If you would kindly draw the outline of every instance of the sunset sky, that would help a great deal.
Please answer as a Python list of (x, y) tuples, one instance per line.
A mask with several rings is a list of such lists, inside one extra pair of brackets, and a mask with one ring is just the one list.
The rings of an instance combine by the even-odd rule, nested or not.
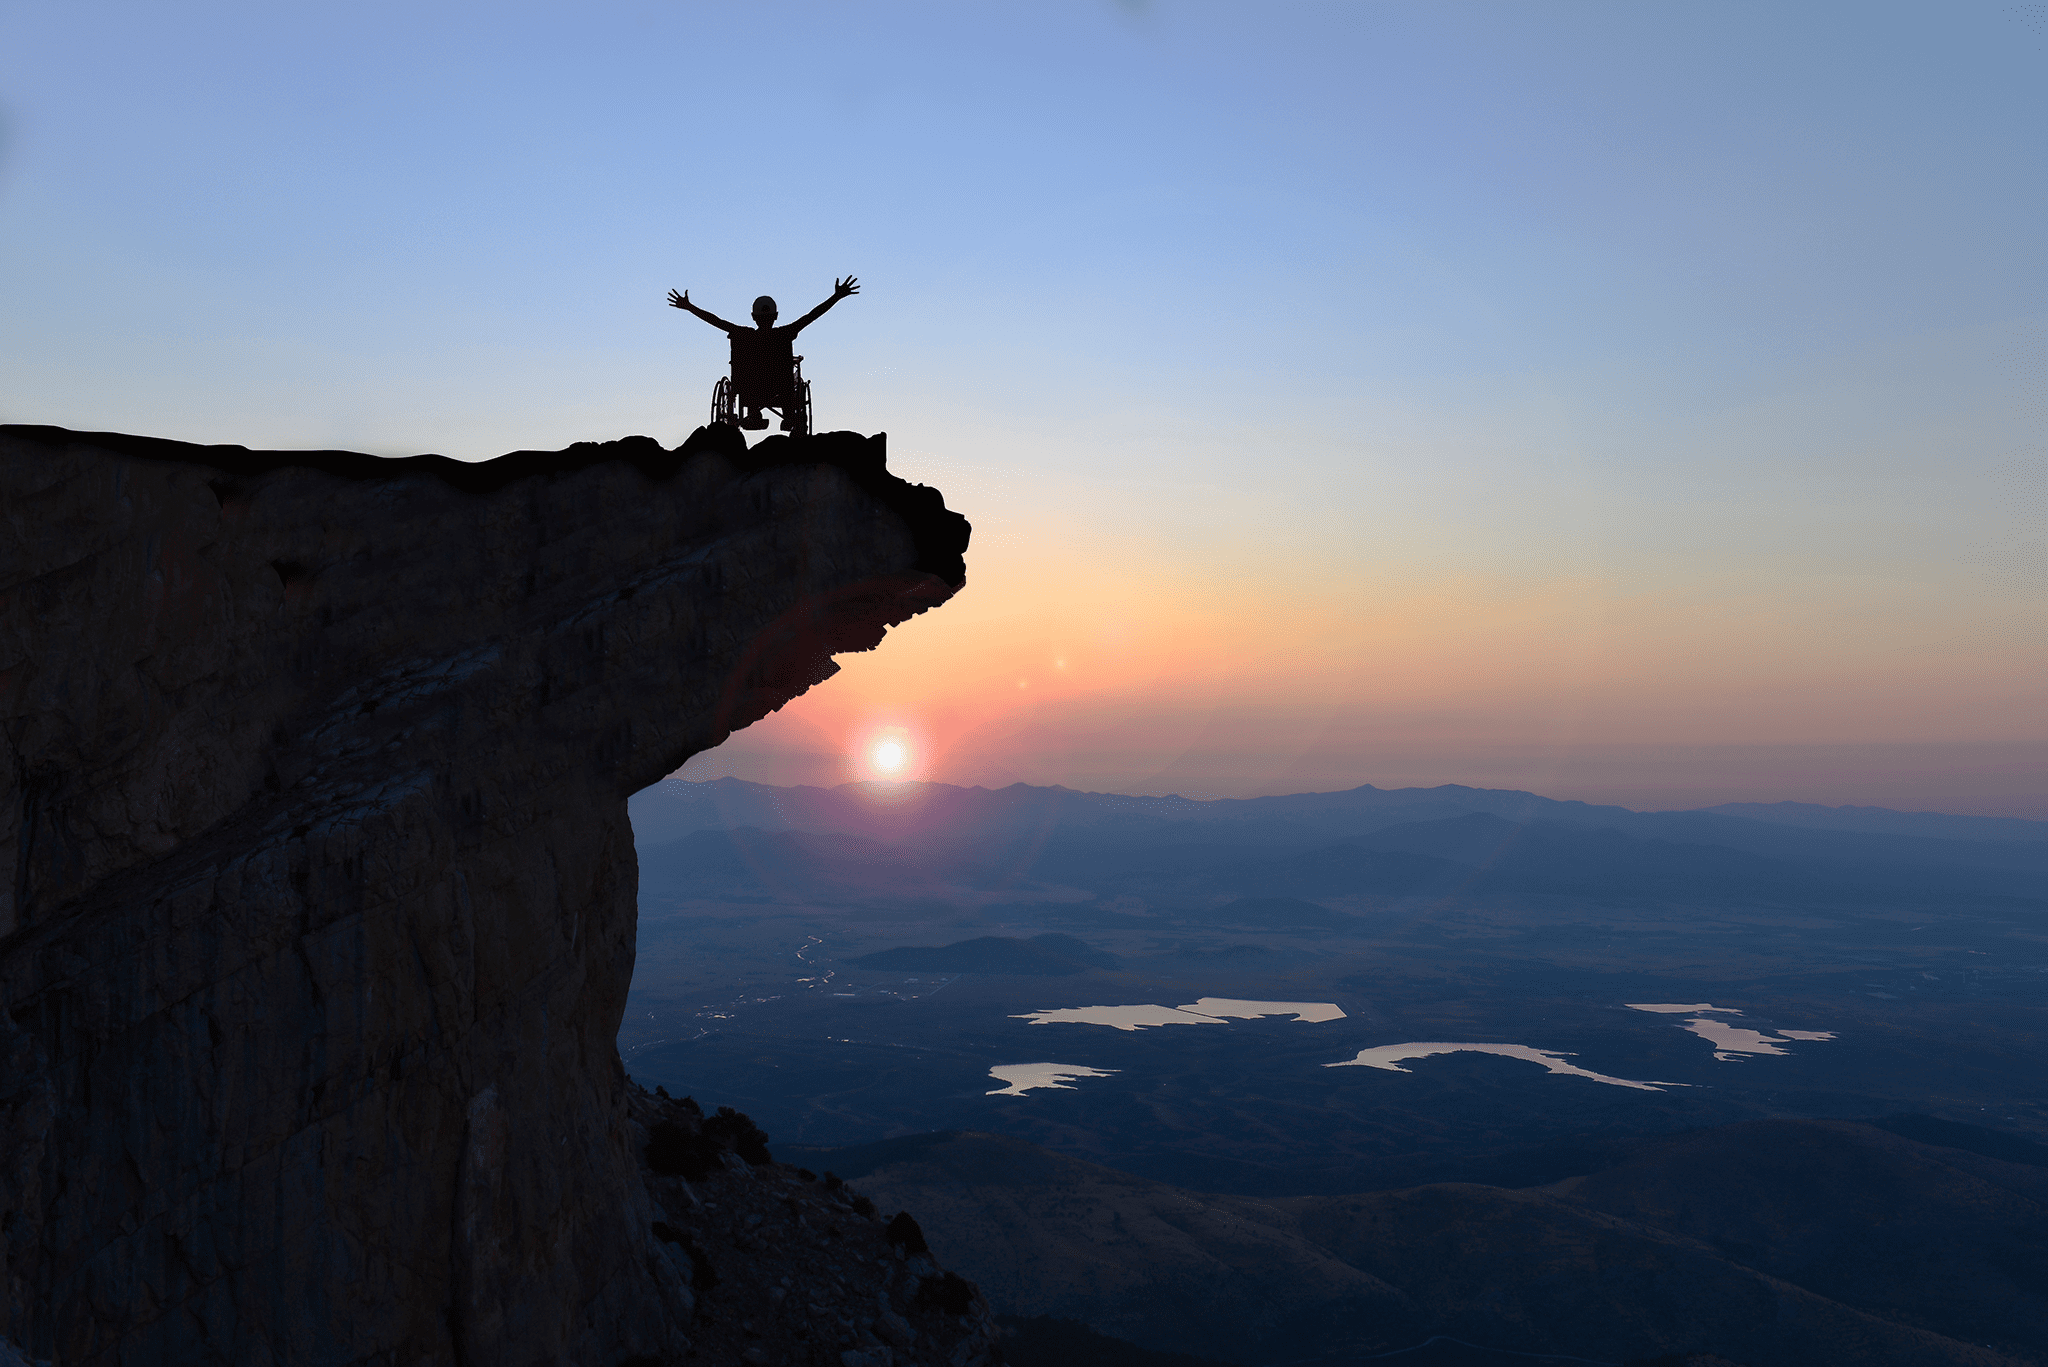
[(918, 777), (1206, 796), (1458, 782), (1653, 807), (1783, 799), (2048, 817), (2048, 307), (2048, 5), (2001, 3), (1224, 3), (114, 5), (75, 0), (0, 7), (0, 419), (245, 444), (471, 457), (645, 432), (673, 445), (703, 420), (723, 338), (661, 302), (671, 286), (734, 320), (764, 291), (793, 319), (850, 271), (864, 287), (803, 338), (821, 427), (889, 432), (893, 469), (938, 488), (975, 523), (967, 591), (685, 772), (793, 783), (866, 778), (874, 739), (897, 739)]

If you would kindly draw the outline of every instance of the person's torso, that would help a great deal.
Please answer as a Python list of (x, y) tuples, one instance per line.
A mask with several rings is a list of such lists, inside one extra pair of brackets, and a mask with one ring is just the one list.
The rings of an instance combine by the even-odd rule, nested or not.
[(766, 330), (742, 328), (730, 332), (731, 358), (736, 370), (744, 365), (748, 370), (780, 368), (785, 375), (793, 362), (793, 344), (796, 334), (795, 328), (778, 327)]

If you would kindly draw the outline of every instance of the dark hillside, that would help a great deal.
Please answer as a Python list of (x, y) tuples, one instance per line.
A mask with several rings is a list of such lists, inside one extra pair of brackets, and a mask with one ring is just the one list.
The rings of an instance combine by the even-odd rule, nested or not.
[(1004, 1335), (1002, 1346), (1006, 1367), (1230, 1367), (1216, 1359), (1178, 1353), (1160, 1353), (1096, 1332), (1078, 1321), (1042, 1316), (1031, 1317), (999, 1316)]
[(937, 1258), (978, 1283), (1003, 1313), (1065, 1317), (1154, 1349), (1256, 1364), (1312, 1353), (1390, 1350), (1420, 1341), (1423, 1323), (1404, 1296), (1375, 1277), (1343, 1263), (1297, 1235), (1205, 1198), (998, 1135), (955, 1132), (806, 1155), (801, 1161), (853, 1175), (883, 1205), (914, 1209)]
[(1803, 1121), (1759, 1121), (1637, 1144), (1627, 1161), (1551, 1188), (1563, 1200), (1693, 1239), (1746, 1266), (1777, 1276), (1839, 1302), (1883, 1310), (1895, 1320), (1974, 1341), (2043, 1348), (2048, 1320), (2048, 1170), (1921, 1143), (1865, 1125)]
[(1709, 1353), (1751, 1367), (1956, 1367), (2048, 1362), (2043, 1304), (2048, 1178), (2043, 1169), (1919, 1143), (1858, 1123), (1770, 1120), (1627, 1143), (1588, 1159), (1601, 1170), (1531, 1190), (1451, 1183), (1348, 1196), (1272, 1200), (1207, 1196), (1140, 1179), (1005, 1137), (961, 1132), (915, 1136), (804, 1159), (841, 1165), (882, 1201), (914, 1207), (936, 1253), (977, 1280), (1005, 1315), (1069, 1318), (1156, 1351), (1200, 1353), (1242, 1363), (1345, 1363), (1418, 1345), (1431, 1334), (1523, 1354), (1567, 1354), (1601, 1363)]

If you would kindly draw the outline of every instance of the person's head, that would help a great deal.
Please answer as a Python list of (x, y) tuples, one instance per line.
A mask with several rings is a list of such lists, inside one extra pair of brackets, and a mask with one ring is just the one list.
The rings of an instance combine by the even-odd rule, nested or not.
[(752, 307), (752, 315), (757, 325), (764, 328), (772, 325), (779, 313), (773, 297), (762, 295), (755, 300)]

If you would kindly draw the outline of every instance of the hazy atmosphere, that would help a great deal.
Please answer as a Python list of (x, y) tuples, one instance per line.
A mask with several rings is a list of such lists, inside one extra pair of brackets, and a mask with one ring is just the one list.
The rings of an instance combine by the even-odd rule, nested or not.
[(1456, 782), (1645, 807), (1788, 799), (2048, 818), (2043, 443), (2048, 377), (2041, 255), (2048, 23), (2039, 4), (1298, 4), (335, 6), (11, 4), (0, 27), (0, 420), (235, 444), (483, 457), (644, 432), (672, 446), (703, 421), (723, 341), (662, 302), (671, 287), (733, 319), (765, 291), (793, 318), (854, 272), (863, 288), (803, 337), (820, 428), (889, 433), (892, 469), (937, 486), (975, 525), (965, 593), (684, 772), (786, 784), (864, 779), (878, 737), (903, 745), (900, 777), (1211, 796)]

